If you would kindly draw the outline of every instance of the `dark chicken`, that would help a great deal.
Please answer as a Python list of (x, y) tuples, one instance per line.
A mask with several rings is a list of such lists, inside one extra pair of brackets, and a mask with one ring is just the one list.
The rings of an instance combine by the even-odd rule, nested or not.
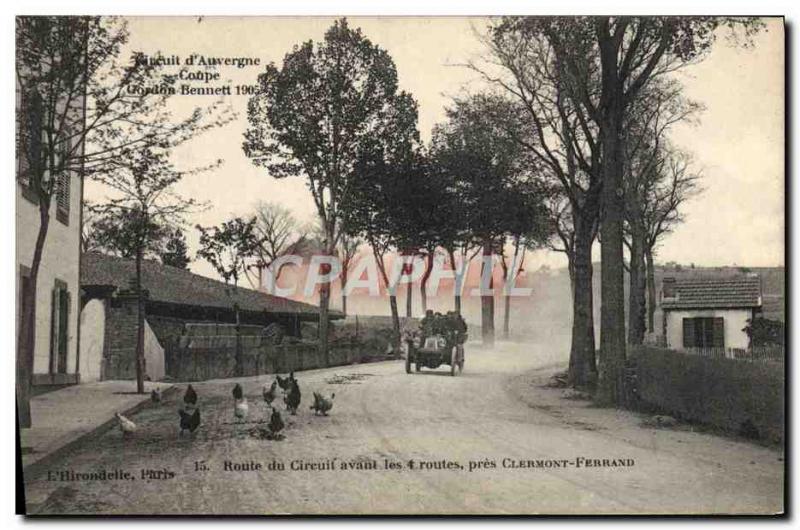
[(199, 426), (201, 421), (199, 408), (194, 408), (194, 411), (190, 414), (184, 410), (179, 410), (180, 422), (180, 434), (187, 430), (192, 434)]
[(198, 396), (191, 384), (189, 384), (183, 398), (184, 403), (188, 405), (195, 406), (197, 403)]
[(296, 382), (292, 371), (287, 378), (281, 378), (278, 374), (276, 377), (278, 384), (282, 390), (287, 391), (291, 389), (292, 382)]
[(291, 386), (288, 393), (284, 398), (284, 401), (286, 405), (286, 409), (293, 415), (296, 415), (296, 413), (301, 401), (301, 392), (297, 380), (292, 379)]
[(265, 402), (271, 407), (273, 402), (277, 395), (277, 381), (273, 381), (269, 387), (265, 385), (262, 392), (263, 397)]
[(270, 419), (269, 425), (269, 429), (272, 435), (276, 436), (285, 426), (279, 411), (277, 409), (273, 409)]

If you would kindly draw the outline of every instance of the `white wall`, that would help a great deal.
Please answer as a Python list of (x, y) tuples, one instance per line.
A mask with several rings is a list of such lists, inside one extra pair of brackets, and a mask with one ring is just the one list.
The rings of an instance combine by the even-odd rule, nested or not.
[(94, 299), (87, 303), (81, 312), (80, 321), (80, 366), (81, 382), (90, 382), (99, 381), (101, 377), (101, 371), (105, 330), (105, 301)]
[(155, 334), (148, 323), (145, 319), (145, 358), (146, 374), (152, 382), (162, 380), (165, 376), (165, 368), (164, 351)]
[(724, 339), (726, 348), (739, 348), (746, 349), (749, 344), (747, 334), (743, 331), (752, 315), (752, 311), (748, 309), (720, 309), (716, 310), (682, 310), (678, 311), (672, 310), (666, 311), (667, 327), (666, 336), (668, 348), (681, 349), (683, 345), (683, 331), (682, 322), (683, 318), (716, 317), (724, 318)]
[[(71, 179), (69, 225), (65, 225), (56, 218), (55, 199), (51, 207), (51, 215), (37, 282), (35, 348), (33, 368), (33, 374), (45, 374), (50, 372), (50, 348), (52, 292), (56, 279), (65, 282), (71, 295), (71, 305), (69, 318), (68, 337), (67, 373), (76, 374), (77, 347), (79, 326), (80, 287), (79, 283), (81, 186), (81, 179), (74, 175)], [(19, 324), (21, 295), (20, 266), (30, 267), (36, 239), (40, 225), (38, 206), (23, 197), (21, 184), (16, 183), (16, 248), (15, 273), (17, 280), (17, 331)]]

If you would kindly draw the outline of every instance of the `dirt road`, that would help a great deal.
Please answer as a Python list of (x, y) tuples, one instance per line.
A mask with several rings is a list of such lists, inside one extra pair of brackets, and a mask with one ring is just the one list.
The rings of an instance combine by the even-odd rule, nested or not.
[[(241, 379), (251, 404), (248, 424), (234, 425), (230, 380), (197, 384), (204, 424), (193, 437), (178, 437), (177, 401), (139, 412), (133, 419), (140, 427), (134, 438), (125, 441), (116, 429), (66, 456), (39, 477), (26, 477), (30, 509), (43, 513), (212, 514), (416, 513), (421, 514), (487, 513), (774, 513), (782, 510), (783, 454), (776, 450), (684, 429), (658, 430), (641, 427), (641, 417), (631, 413), (591, 407), (588, 403), (562, 399), (560, 391), (541, 386), (559, 360), (534, 347), (500, 346), (491, 352), (469, 345), (464, 374), (453, 378), (444, 370), (405, 375), (402, 363), (390, 362), (297, 373), (304, 394), (298, 416), (289, 416), (284, 441), (267, 441), (248, 433), (269, 417), (260, 392), (267, 377)], [(337, 393), (331, 416), (314, 416), (309, 407), (312, 390)], [(105, 469), (105, 480), (60, 480), (75, 477)]]

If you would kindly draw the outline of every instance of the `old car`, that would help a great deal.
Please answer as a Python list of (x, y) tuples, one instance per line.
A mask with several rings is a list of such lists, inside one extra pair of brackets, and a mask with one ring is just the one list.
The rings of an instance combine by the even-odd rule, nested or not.
[(407, 350), (405, 368), (407, 373), (412, 373), (412, 364), (418, 373), (423, 368), (437, 369), (442, 365), (448, 365), (452, 376), (463, 371), (464, 365), (464, 343), (467, 338), (467, 326), (463, 319), (458, 313), (452, 312), (445, 314), (435, 313), (428, 311), (421, 323), (418, 340), (406, 340)]

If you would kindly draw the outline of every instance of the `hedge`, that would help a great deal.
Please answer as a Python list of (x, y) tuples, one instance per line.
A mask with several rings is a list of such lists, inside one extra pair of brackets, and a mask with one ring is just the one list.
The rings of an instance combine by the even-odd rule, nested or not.
[(785, 381), (784, 363), (752, 363), (734, 359), (703, 357), (650, 346), (641, 346), (632, 351), (630, 360), (635, 368), (637, 395), (642, 402), (682, 420), (716, 426), (725, 430), (778, 443), (783, 440), (785, 424), (784, 413)]

